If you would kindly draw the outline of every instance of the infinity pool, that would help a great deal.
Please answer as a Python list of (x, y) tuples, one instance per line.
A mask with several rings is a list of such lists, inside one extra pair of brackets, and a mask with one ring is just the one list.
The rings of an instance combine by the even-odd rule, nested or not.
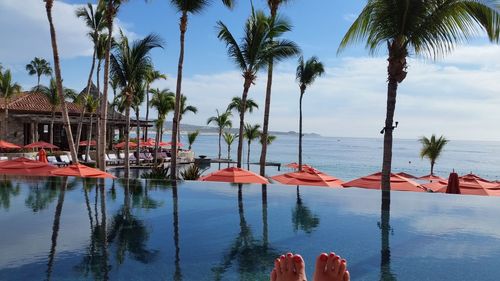
[(267, 280), (275, 257), (287, 251), (302, 253), (307, 262), (308, 275), (312, 281), (313, 259), (321, 251), (333, 251), (347, 258), (352, 280), (500, 280), (500, 198), (393, 192), (390, 212), (381, 212), (380, 192), (353, 188), (341, 190), (309, 187), (271, 186), (250, 185), (245, 186), (211, 183), (186, 182), (173, 186), (163, 182), (129, 181), (121, 180), (97, 182), (90, 180), (53, 178), (49, 180), (5, 179), (0, 181), (0, 280), (257, 280)]

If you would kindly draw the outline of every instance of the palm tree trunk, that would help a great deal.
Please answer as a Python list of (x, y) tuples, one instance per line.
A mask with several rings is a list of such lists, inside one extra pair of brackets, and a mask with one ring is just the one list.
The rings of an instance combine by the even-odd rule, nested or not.
[(75, 149), (75, 146), (69, 119), (67, 108), (65, 101), (63, 89), (59, 57), (55, 29), (53, 23), (52, 16), (52, 12), (53, 0), (46, 0), (46, 11), (50, 27), (51, 41), (53, 51), (55, 74), (56, 78), (57, 90), (59, 97), (61, 101), (61, 108), (63, 121), (63, 125), (66, 132), (68, 144), (69, 146), (73, 162), (74, 164), (78, 163), (77, 153)]
[(8, 131), (8, 100), (9, 99), (5, 98), (5, 108), (4, 125), (4, 135), (3, 133), (4, 139), (7, 139)]
[(106, 202), (106, 195), (104, 179), (99, 179), (100, 183), (101, 203), (101, 232), (103, 259), (104, 276), (103, 280), (109, 280), (108, 253), (107, 228)]
[(38, 90), (40, 86), (40, 81), (41, 75), (39, 74), (37, 74), (37, 86)]
[(54, 140), (54, 136), (53, 132), (54, 130), (55, 114), (55, 107), (53, 107), (52, 110), (51, 118), (50, 129), (50, 136), (49, 138), (50, 144), (54, 145), (53, 144)]
[(125, 168), (124, 174), (125, 178), (129, 179), (130, 168), (129, 155), (130, 151), (129, 147), (130, 139), (129, 131), (130, 127), (130, 103), (127, 104), (125, 111), (126, 111), (125, 116), (126, 114), (126, 130), (124, 131), (125, 137), (125, 144), (126, 142), (125, 149), (125, 163), (124, 170)]
[(162, 127), (158, 126), (155, 141), (154, 165), (157, 165), (158, 159), (158, 153), (160, 138), (160, 134), (161, 128)]
[(434, 173), (433, 170), (434, 172), (434, 168), (435, 162), (434, 161), (431, 161), (431, 176), (435, 174)]
[(251, 140), (248, 140), (247, 146), (248, 144), (247, 151), (247, 168), (249, 171), (250, 167), (250, 158), (251, 144)]
[[(85, 105), (82, 105), (82, 110), (80, 114), (80, 117), (77, 129), (77, 135), (75, 143), (76, 145), (76, 149), (78, 152), (79, 148), (79, 143), (81, 140), (81, 134), (83, 125), (84, 117), (86, 109)], [(84, 98), (84, 103), (90, 92), (91, 85), (92, 81), (92, 78), (95, 66), (96, 54), (96, 49), (94, 46), (94, 49), (92, 59), (91, 69), (88, 78), (86, 92)]]
[[(89, 143), (92, 138), (93, 119), (93, 115), (91, 112), (90, 117), (90, 122), (89, 129), (87, 135), (87, 139)], [(89, 157), (90, 149), (90, 145), (87, 145), (86, 147), (85, 160), (88, 161)]]
[(220, 129), (219, 128), (218, 144), (218, 159), (221, 159), (221, 144), (222, 130)]
[(140, 156), (139, 158), (140, 150), (140, 133), (139, 110), (139, 106), (137, 106), (136, 110), (135, 108), (136, 118), (136, 123), (137, 145), (138, 143), (136, 150), (136, 165), (139, 166), (140, 166)]
[(231, 158), (231, 146), (232, 145), (228, 144), (228, 151), (227, 149), (228, 155), (228, 160), (232, 159)]
[[(97, 168), (101, 168), (103, 164), (103, 162), (100, 155), (101, 155), (101, 149), (106, 146), (105, 145), (101, 145), (101, 139), (102, 138), (98, 137), (96, 141), (97, 142), (96, 149), (96, 154), (98, 159), (97, 162)], [(98, 59), (96, 74), (96, 84), (98, 96), (100, 96), (101, 91), (100, 90), (100, 72), (102, 60)], [(97, 136), (99, 136), (102, 134), (102, 129), (100, 125), (98, 125), (102, 122), (102, 118), (101, 114), (97, 114)], [(99, 103), (98, 107), (99, 109), (102, 104), (103, 100), (99, 98), (98, 103)]]
[(174, 180), (177, 178), (177, 139), (178, 125), (180, 118), (180, 104), (182, 81), (183, 69), (185, 37), (186, 29), (187, 31), (188, 16), (186, 11), (183, 11), (180, 21), (180, 49), (178, 65), (177, 83), (176, 88), (175, 107), (172, 128), (172, 134), (171, 165), (171, 179)]
[(302, 125), (303, 120), (302, 111), (302, 103), (303, 97), (305, 90), (301, 89), (301, 91), (299, 103), (299, 160), (298, 158), (299, 164), (299, 170), (301, 173), (302, 169), (302, 136), (303, 138)]
[[(147, 84), (146, 91), (146, 118), (145, 133), (145, 137), (144, 141), (147, 141), (148, 135), (148, 130), (149, 112), (150, 105), (149, 94), (149, 84)], [(156, 164), (156, 161), (155, 162)]]
[[(108, 87), (106, 86), (103, 89), (103, 95), (101, 101), (101, 117), (99, 135), (99, 144), (100, 148), (99, 153), (100, 169), (104, 171), (106, 170), (105, 156), (106, 148), (106, 139), (107, 113), (108, 109), (107, 105), (108, 97)], [(107, 12), (108, 36), (108, 40), (105, 55), (104, 74), (104, 78), (103, 85), (109, 85), (109, 75), (110, 53), (112, 45), (113, 36), (112, 35), (113, 23), (114, 7), (113, 5), (114, 1), (108, 1)]]
[(268, 137), (269, 117), (270, 113), (271, 97), (272, 91), (273, 69), (273, 60), (271, 60), (268, 65), (268, 74), (266, 90), (266, 95), (264, 112), (264, 116), (262, 132), (261, 139), (262, 137), (262, 144), (260, 160), (260, 175), (265, 176), (266, 161), (267, 153), (267, 149), (268, 143), (267, 141)]
[(251, 80), (247, 78), (246, 78), (244, 83), (244, 87), (242, 96), (240, 116), (240, 123), (238, 141), (237, 163), (237, 167), (240, 168), (242, 167), (242, 163), (243, 143), (243, 139), (244, 121), (244, 117), (245, 115), (247, 98), (249, 89), (251, 85)]

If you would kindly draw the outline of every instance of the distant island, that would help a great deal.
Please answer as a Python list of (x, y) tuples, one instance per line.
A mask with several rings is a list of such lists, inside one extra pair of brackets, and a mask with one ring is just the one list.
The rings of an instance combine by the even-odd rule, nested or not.
[[(218, 134), (218, 128), (210, 126), (203, 126), (187, 124), (181, 124), (181, 130), (184, 132), (193, 132), (197, 130), (199, 130), (201, 135), (202, 134)], [(297, 135), (298, 137), (298, 132), (292, 131), (285, 132), (277, 131), (270, 131), (269, 134), (274, 135)], [(172, 127), (172, 121), (167, 121), (164, 126), (165, 132), (169, 132)], [(305, 136), (312, 136), (319, 137), (322, 135), (315, 133), (304, 133)], [(229, 132), (237, 134), (238, 132), (238, 128), (233, 128), (229, 130)]]

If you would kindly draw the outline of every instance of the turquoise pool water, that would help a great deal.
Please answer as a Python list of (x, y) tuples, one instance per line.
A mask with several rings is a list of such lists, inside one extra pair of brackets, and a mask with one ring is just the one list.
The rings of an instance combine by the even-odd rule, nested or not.
[(267, 280), (274, 258), (280, 254), (289, 251), (302, 253), (307, 262), (308, 275), (312, 277), (313, 259), (319, 252), (331, 250), (347, 258), (353, 280), (500, 280), (500, 239), (500, 198), (393, 192), (390, 211), (381, 212), (380, 192), (360, 189), (346, 189), (342, 190), (307, 187), (273, 186), (248, 185), (244, 186), (213, 183), (186, 182), (173, 186), (163, 183), (117, 180), (100, 182), (70, 178), (45, 180), (0, 180), (0, 280)]

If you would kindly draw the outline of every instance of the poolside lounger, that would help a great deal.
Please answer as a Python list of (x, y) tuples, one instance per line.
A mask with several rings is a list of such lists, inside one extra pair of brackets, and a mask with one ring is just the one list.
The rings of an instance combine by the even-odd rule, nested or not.
[(8, 158), (7, 156), (0, 156), (0, 161), (4, 161), (9, 159)]
[(47, 159), (49, 163), (60, 167), (60, 166), (64, 166), (66, 164), (62, 162), (59, 162), (55, 156), (47, 156)]
[(119, 164), (123, 164), (124, 162), (124, 160), (120, 159), (117, 158), (116, 154), (112, 153), (109, 153), (108, 156), (110, 161), (112, 161), (114, 163)]
[(72, 162), (68, 156), (69, 155), (60, 155), (59, 157), (61, 161), (62, 162), (66, 164), (67, 165), (68, 165)]

